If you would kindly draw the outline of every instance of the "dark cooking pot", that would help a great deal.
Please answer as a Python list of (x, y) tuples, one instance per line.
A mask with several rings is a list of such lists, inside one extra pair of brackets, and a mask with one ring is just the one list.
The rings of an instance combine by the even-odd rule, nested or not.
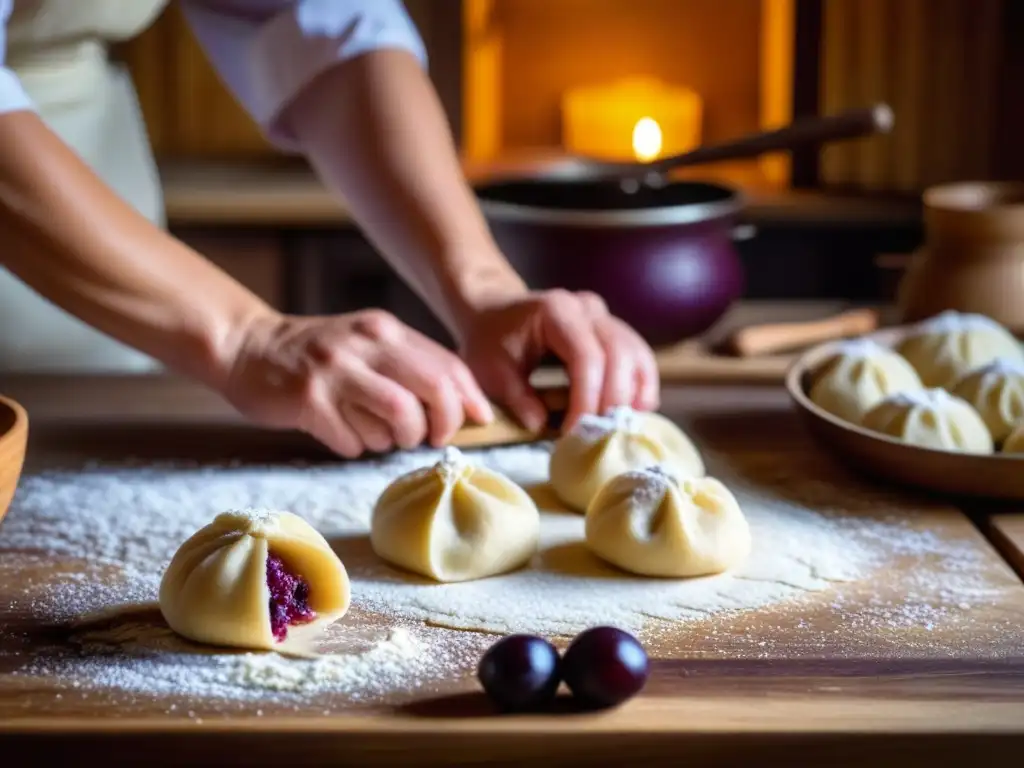
[(475, 190), (499, 247), (530, 287), (538, 289), (562, 288), (578, 291), (591, 291), (603, 297), (612, 313), (626, 322), (654, 346), (667, 345), (702, 333), (712, 326), (744, 292), (744, 272), (733, 241), (750, 235), (752, 229), (739, 223), (744, 200), (738, 191), (718, 184), (678, 181), (628, 192), (615, 180), (553, 178), (512, 180), (487, 184)]
[(785, 127), (694, 150), (647, 164), (610, 163), (576, 158), (551, 167), (538, 176), (522, 175), (478, 187), (476, 191), (498, 245), (531, 287), (593, 291), (603, 297), (613, 313), (631, 325), (653, 346), (665, 345), (705, 332), (744, 291), (743, 271), (733, 242), (740, 236), (749, 236), (751, 228), (738, 225), (744, 202), (738, 191), (716, 184), (670, 180), (670, 171), (685, 166), (743, 158), (891, 130), (894, 115), (885, 104), (825, 117), (804, 118)]

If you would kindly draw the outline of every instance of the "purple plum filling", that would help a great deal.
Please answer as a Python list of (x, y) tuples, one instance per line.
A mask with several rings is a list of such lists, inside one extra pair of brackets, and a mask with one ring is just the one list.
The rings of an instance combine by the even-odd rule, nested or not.
[(280, 557), (270, 553), (267, 559), (267, 583), (270, 595), (269, 608), (272, 633), (279, 643), (285, 640), (289, 626), (307, 623), (315, 619), (315, 614), (308, 604), (309, 587), (306, 581), (296, 574), (290, 572)]

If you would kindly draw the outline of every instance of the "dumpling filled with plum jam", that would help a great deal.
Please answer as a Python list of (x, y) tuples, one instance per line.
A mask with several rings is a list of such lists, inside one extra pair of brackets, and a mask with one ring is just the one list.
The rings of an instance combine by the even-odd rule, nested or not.
[(195, 642), (252, 649), (286, 651), (308, 641), (347, 613), (350, 601), (350, 585), (346, 570), (325, 539), (303, 519), (289, 512), (258, 510), (224, 512), (182, 544), (163, 576), (158, 604), (165, 619), (175, 632)]

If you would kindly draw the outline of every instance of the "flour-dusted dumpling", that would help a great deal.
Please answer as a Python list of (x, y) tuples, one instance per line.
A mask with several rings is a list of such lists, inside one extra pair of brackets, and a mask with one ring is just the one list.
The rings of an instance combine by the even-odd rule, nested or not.
[(901, 440), (909, 444), (935, 449), (990, 455), (994, 449), (992, 438), (980, 415), (965, 401), (940, 388), (932, 388), (900, 393), (887, 397), (866, 414), (862, 422), (863, 427)]
[(703, 476), (705, 472), (702, 458), (693, 442), (673, 423), (659, 414), (635, 411), (627, 407), (618, 407), (603, 416), (584, 415), (571, 430), (557, 441), (550, 460), (550, 482), (557, 496), (570, 507), (580, 512), (585, 512), (591, 500), (602, 485), (616, 475), (659, 463), (680, 477)]
[(449, 446), (435, 465), (410, 472), (393, 481), (376, 502), (371, 521), (371, 544), (377, 555), (392, 564), (441, 582), (458, 582), (482, 578), (510, 571), (523, 565), (535, 554), (538, 545), (540, 520), (538, 509), (529, 495), (513, 481), (497, 472), (470, 464), (458, 449)]
[(1022, 421), (1011, 433), (1004, 442), (1002, 448), (1002, 453), (1020, 454), (1024, 454), (1024, 421)]
[(866, 412), (888, 395), (921, 388), (923, 384), (912, 365), (898, 353), (870, 339), (857, 339), (837, 345), (836, 350), (814, 371), (809, 394), (810, 400), (826, 411), (848, 422), (859, 423)]
[(656, 466), (621, 474), (604, 484), (587, 509), (585, 521), (586, 544), (594, 554), (615, 566), (638, 575), (662, 577), (691, 577), (721, 573), (737, 565), (747, 557), (751, 548), (751, 534), (746, 520), (734, 495), (717, 479), (706, 477), (680, 479)]
[(1000, 443), (1007, 438), (1017, 423), (1024, 419), (1024, 362), (1003, 358), (997, 359), (970, 372), (955, 384), (950, 392), (972, 405), (982, 418), (996, 443)]
[(348, 573), (325, 539), (303, 519), (289, 512), (266, 510), (245, 510), (222, 513), (181, 545), (163, 576), (159, 594), (159, 608), (173, 631), (197, 642), (254, 649), (285, 650), (298, 648), (347, 613), (351, 597)]
[(1001, 357), (1011, 361), (1024, 362), (1024, 350), (1018, 340), (1005, 328), (987, 316), (976, 314), (947, 311), (917, 324), (897, 347), (897, 351), (911, 363), (919, 375), (925, 387), (949, 388), (959, 379), (974, 369)]

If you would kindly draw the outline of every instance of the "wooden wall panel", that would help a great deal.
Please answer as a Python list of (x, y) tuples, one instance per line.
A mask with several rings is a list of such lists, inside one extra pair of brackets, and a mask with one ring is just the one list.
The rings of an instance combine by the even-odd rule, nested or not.
[(494, 86), (501, 94), (499, 147), (510, 152), (557, 147), (561, 144), (561, 97), (568, 87), (606, 83), (621, 77), (651, 76), (696, 90), (704, 98), (703, 140), (710, 142), (732, 138), (757, 130), (760, 122), (760, 68), (762, 4), (753, 0), (554, 0), (472, 0), (470, 19), (476, 17), (477, 41), (484, 47), (484, 56), (500, 55), (500, 77)]
[(996, 169), (997, 179), (1024, 180), (1024, 100), (1021, 96), (1024, 79), (1024, 37), (1020, 34), (1024, 27), (1024, 2), (1005, 2), (1001, 22), (1002, 38), (999, 88), (995, 99), (997, 140), (992, 148), (992, 162)]
[(165, 12), (161, 18), (133, 41), (115, 47), (114, 54), (128, 66), (133, 78), (151, 142), (158, 153), (164, 153), (173, 143), (173, 114), (169, 108), (167, 96), (171, 89), (170, 83), (171, 63), (174, 59), (173, 40), (168, 34), (169, 27), (163, 18), (169, 15)]
[(424, 41), (429, 57), (429, 72), (443, 105), (457, 143), (461, 146), (462, 140), (463, 63), (462, 58), (463, 23), (462, 0), (405, 0), (404, 4)]
[(155, 150), (160, 158), (219, 159), (258, 159), (277, 154), (262, 136), (260, 131), (223, 84), (192, 34), (180, 10), (172, 3), (156, 23), (140, 36), (123, 47), (120, 53), (132, 72)]
[(286, 264), (281, 238), (269, 232), (239, 230), (231, 231), (188, 228), (176, 228), (173, 233), (273, 307), (284, 310), (284, 272)]
[[(258, 160), (278, 155), (223, 84), (193, 35), (176, 4), (171, 4), (154, 25), (137, 38), (119, 49), (119, 57), (127, 63), (133, 75), (155, 150), (161, 159)], [(424, 39), (431, 62), (431, 73), (458, 136), (461, 93), (460, 0), (407, 0), (406, 6)]]
[(830, 146), (822, 152), (822, 180), (825, 184), (875, 190), (919, 191), (928, 185), (971, 178), (991, 178), (998, 174), (993, 147), (997, 137), (996, 99), (1002, 56), (1002, 21), (1006, 0), (824, 0), (821, 87), (821, 107), (827, 113), (884, 100), (892, 105), (897, 121), (892, 135)]

